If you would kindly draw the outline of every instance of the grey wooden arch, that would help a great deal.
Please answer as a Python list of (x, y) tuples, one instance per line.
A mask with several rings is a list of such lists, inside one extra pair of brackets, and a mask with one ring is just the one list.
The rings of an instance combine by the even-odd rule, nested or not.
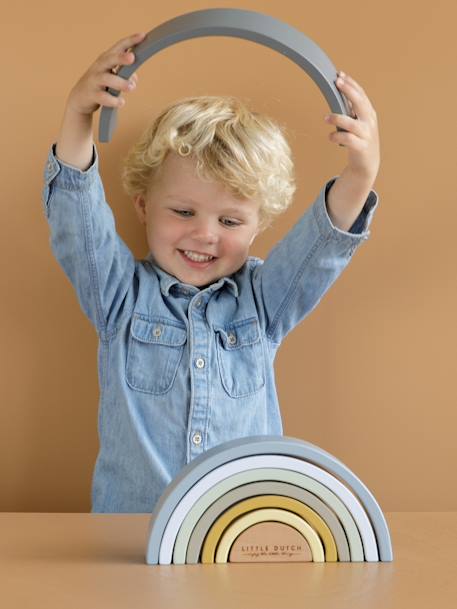
[[(310, 76), (318, 86), (328, 103), (332, 112), (351, 116), (351, 111), (346, 99), (335, 85), (337, 74), (336, 69), (330, 60), (317, 44), (297, 29), (268, 15), (248, 10), (215, 8), (195, 11), (181, 15), (165, 22), (148, 32), (143, 41), (134, 47), (135, 60), (133, 64), (121, 67), (116, 74), (126, 80), (150, 57), (166, 47), (188, 39), (209, 36), (225, 36), (241, 38), (256, 42), (275, 50), (292, 60)], [(116, 125), (117, 109), (103, 106), (101, 111), (99, 125), (99, 141), (105, 143), (111, 140)], [(108, 92), (115, 96), (119, 95), (119, 91), (107, 87)], [(345, 131), (338, 127), (338, 131)]]

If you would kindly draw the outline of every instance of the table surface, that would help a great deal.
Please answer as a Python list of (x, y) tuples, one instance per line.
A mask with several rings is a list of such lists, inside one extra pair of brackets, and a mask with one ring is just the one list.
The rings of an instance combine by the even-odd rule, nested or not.
[(2, 605), (8, 609), (103, 608), (232, 609), (290, 609), (310, 607), (317, 609), (431, 608), (448, 609), (457, 607), (457, 512), (393, 512), (385, 514), (391, 533), (395, 560), (390, 563), (271, 563), (192, 565), (147, 565), (144, 558), (150, 519), (148, 514), (26, 513), (0, 513), (0, 581)]

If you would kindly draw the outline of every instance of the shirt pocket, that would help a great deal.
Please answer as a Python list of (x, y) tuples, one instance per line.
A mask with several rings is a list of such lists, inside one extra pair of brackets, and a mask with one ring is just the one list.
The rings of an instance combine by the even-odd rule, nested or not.
[(164, 394), (171, 389), (182, 357), (187, 337), (186, 327), (173, 321), (158, 317), (151, 317), (135, 314), (132, 320), (129, 339), (126, 368), (126, 379), (128, 384), (132, 389), (157, 395)]
[(260, 390), (265, 384), (265, 376), (263, 347), (260, 335), (258, 321), (255, 317), (229, 323), (223, 328), (215, 326), (217, 349), (217, 358), (222, 384), (226, 392), (232, 397), (238, 398), (247, 396)]

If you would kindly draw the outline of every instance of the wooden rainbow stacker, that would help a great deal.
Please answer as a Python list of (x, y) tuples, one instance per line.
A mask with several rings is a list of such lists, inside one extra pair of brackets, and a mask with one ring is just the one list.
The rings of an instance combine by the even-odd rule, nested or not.
[(369, 490), (350, 469), (329, 453), (306, 441), (286, 436), (253, 436), (227, 442), (211, 449), (185, 466), (160, 497), (152, 515), (146, 555), (147, 564), (194, 564), (198, 563), (308, 561), (318, 562), (393, 561), (390, 534), (383, 512)]

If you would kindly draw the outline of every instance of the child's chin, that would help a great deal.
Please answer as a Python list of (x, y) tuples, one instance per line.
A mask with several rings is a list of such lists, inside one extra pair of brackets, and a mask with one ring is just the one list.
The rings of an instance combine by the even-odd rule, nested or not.
[(214, 283), (218, 281), (222, 277), (218, 274), (214, 274), (210, 273), (207, 274), (203, 273), (186, 273), (180, 276), (182, 277), (177, 277), (182, 283), (186, 283), (200, 288), (205, 287)]
[(202, 288), (216, 282), (219, 278), (220, 277), (212, 277), (210, 276), (206, 278), (200, 278), (188, 277), (187, 281), (185, 280), (182, 282), (192, 285), (196, 287)]

